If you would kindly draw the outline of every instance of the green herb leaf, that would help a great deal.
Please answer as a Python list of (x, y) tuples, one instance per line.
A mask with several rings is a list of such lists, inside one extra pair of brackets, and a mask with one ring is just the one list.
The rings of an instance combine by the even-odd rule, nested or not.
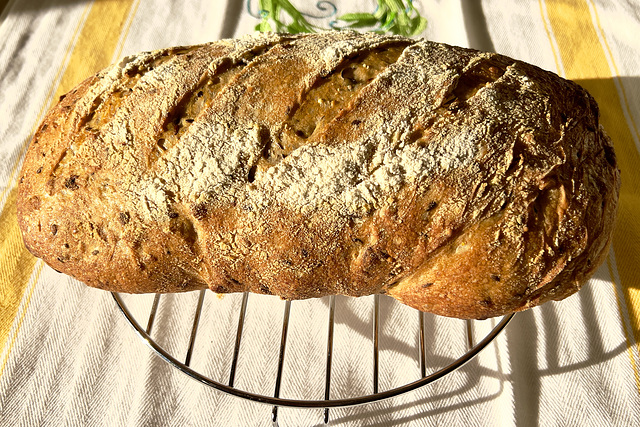
[(376, 22), (377, 20), (376, 16), (370, 13), (348, 13), (336, 18), (339, 20), (347, 22), (353, 22), (367, 20)]
[(411, 19), (411, 36), (420, 34), (426, 29), (427, 25), (427, 19), (423, 17), (419, 16), (418, 16)]
[[(427, 25), (427, 20), (423, 18), (413, 5), (411, 0), (377, 0), (377, 8), (373, 13), (361, 12), (343, 14), (336, 18), (338, 28), (373, 28), (373, 32), (380, 33), (388, 32), (408, 36), (413, 36), (422, 33)], [(329, 30), (312, 24), (307, 20), (306, 15), (297, 10), (289, 0), (259, 0), (260, 16), (263, 20), (254, 28), (259, 31), (273, 31), (275, 25), (275, 31), (286, 31), (290, 33), (314, 32), (318, 30)]]
[(267, 21), (263, 21), (256, 25), (255, 29), (256, 31), (265, 32), (269, 32), (273, 31), (270, 25)]
[(287, 32), (291, 34), (296, 34), (305, 32), (309, 32), (306, 27), (302, 25), (299, 22), (295, 21), (287, 26), (286, 25)]
[(364, 13), (357, 14), (346, 14), (341, 16), (336, 19), (342, 21), (348, 23), (347, 28), (357, 28), (372, 27), (376, 25), (378, 21), (372, 14)]

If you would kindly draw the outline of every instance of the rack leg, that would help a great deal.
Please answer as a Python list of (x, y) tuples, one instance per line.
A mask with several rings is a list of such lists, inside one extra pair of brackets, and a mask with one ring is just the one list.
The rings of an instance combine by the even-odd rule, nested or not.
[(195, 314), (193, 322), (191, 335), (189, 344), (185, 360), (185, 365), (189, 366), (192, 355), (200, 317), (203, 305), (206, 290), (202, 289), (200, 292)]
[[(290, 314), (291, 305), (291, 301), (287, 300), (285, 304), (285, 310), (283, 319), (283, 323), (281, 341), (276, 380), (275, 390), (274, 397), (278, 398), (280, 393), (280, 388), (281, 384), (284, 360), (288, 327)], [(278, 426), (277, 418), (278, 406), (274, 406), (272, 412), (272, 421), (274, 426)]]
[(373, 334), (373, 360), (374, 364), (373, 369), (373, 393), (378, 394), (379, 372), (379, 304), (380, 295), (376, 294), (374, 297), (374, 311)]
[(155, 294), (148, 320), (147, 325), (146, 331), (147, 335), (150, 335), (152, 330), (153, 325), (157, 311), (161, 294), (157, 293), (158, 294)]
[(229, 379), (229, 386), (233, 388), (237, 364), (242, 334), (248, 299), (248, 292), (244, 292), (243, 294), (239, 317), (236, 337), (232, 361), (230, 370)]
[(470, 320), (466, 320), (466, 324), (467, 342), (468, 350), (472, 349), (474, 345), (473, 338), (473, 332), (472, 327), (473, 329), (472, 321)]
[[(333, 348), (333, 340), (335, 309), (335, 296), (331, 295), (329, 301), (329, 310), (327, 352), (326, 366), (325, 397), (324, 395), (325, 400), (329, 400), (330, 396), (331, 371)], [(324, 408), (324, 424), (328, 426), (329, 420), (329, 408)]]
[(426, 354), (425, 331), (425, 318), (424, 320), (425, 313), (418, 310), (419, 320), (419, 350), (420, 354), (419, 356), (421, 377), (423, 378), (426, 377)]

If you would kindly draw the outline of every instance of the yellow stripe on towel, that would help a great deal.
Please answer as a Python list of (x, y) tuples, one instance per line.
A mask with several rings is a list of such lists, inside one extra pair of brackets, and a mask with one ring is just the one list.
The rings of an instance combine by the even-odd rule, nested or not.
[[(626, 97), (623, 85), (616, 86), (616, 66), (601, 28), (597, 28), (594, 22), (599, 22), (595, 6), (587, 0), (567, 0), (562, 2), (546, 0), (546, 6), (553, 33), (559, 47), (561, 58), (567, 78), (574, 80), (580, 84), (592, 94), (600, 106), (601, 116), (600, 121), (613, 141), (621, 174), (622, 183), (617, 223), (614, 231), (613, 248), (616, 260), (617, 270), (636, 345), (640, 342), (640, 276), (637, 271), (640, 263), (640, 155), (634, 142), (633, 131), (638, 128), (629, 114), (625, 119)], [(591, 4), (594, 16), (589, 8)]]
[[(55, 102), (60, 95), (67, 92), (84, 79), (110, 64), (129, 15), (132, 10), (133, 0), (113, 0), (109, 1), (95, 1), (92, 5), (77, 40), (69, 57), (69, 61), (60, 67), (66, 67), (54, 96), (48, 103)], [(0, 260), (0, 348), (14, 342), (14, 337), (8, 339), (21, 302), (35, 265), (36, 259), (25, 249), (17, 223), (16, 203), (17, 189), (14, 185), (10, 191), (0, 217), (0, 252), (3, 256)], [(14, 181), (20, 165), (16, 165), (12, 176)], [(4, 367), (10, 348), (5, 354), (5, 359), (0, 366)], [(19, 324), (14, 331), (14, 336), (19, 332)]]

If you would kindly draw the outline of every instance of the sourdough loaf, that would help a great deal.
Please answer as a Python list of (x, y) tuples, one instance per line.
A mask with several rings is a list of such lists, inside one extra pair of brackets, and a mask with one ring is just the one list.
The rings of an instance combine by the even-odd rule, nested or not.
[(417, 309), (448, 316), (480, 319), (520, 310), (575, 293), (602, 262), (608, 249), (618, 197), (619, 176), (612, 144), (598, 123), (598, 107), (585, 89), (534, 66), (502, 56), (420, 40), (349, 32), (298, 35), (259, 34), (197, 46), (172, 48), (128, 57), (82, 82), (51, 109), (31, 141), (19, 183), (18, 219), (27, 248), (54, 268), (95, 287), (124, 293), (175, 292), (209, 288), (219, 293), (248, 291), (295, 299), (335, 294), (360, 296), (383, 292)]

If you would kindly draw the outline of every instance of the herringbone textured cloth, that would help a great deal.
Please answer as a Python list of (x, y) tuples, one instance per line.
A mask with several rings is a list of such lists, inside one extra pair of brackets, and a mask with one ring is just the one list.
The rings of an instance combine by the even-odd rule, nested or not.
[[(233, 426), (271, 425), (273, 407), (220, 392), (188, 377), (156, 355), (137, 335), (119, 311), (111, 294), (90, 288), (45, 266), (25, 251), (16, 222), (16, 187), (21, 163), (32, 132), (55, 100), (89, 75), (125, 55), (168, 46), (193, 44), (247, 34), (262, 22), (275, 24), (267, 9), (277, 4), (286, 23), (293, 21), (287, 5), (294, 5), (308, 22), (321, 28), (345, 24), (344, 15), (363, 20), (391, 1), (209, 1), (95, 0), (89, 1), (17, 0), (9, 2), (0, 20), (0, 324), (0, 426), (54, 425)], [(495, 51), (533, 63), (578, 82), (594, 95), (601, 107), (601, 121), (613, 140), (623, 177), (619, 216), (609, 257), (590, 283), (576, 296), (516, 315), (505, 331), (470, 363), (434, 383), (391, 399), (360, 406), (330, 410), (330, 425), (523, 426), (640, 426), (640, 139), (640, 3), (627, 1), (581, 0), (453, 1), (415, 0), (411, 3), (426, 21), (397, 22), (431, 40)], [(292, 302), (279, 396), (300, 399), (324, 399), (329, 309), (329, 298)], [(331, 399), (372, 394), (374, 381), (373, 324), (373, 297), (357, 299), (340, 297), (336, 299), (331, 378)], [(285, 303), (275, 298), (249, 295), (233, 385), (240, 389), (273, 396), (279, 359)], [(229, 382), (242, 295), (205, 294), (190, 362), (191, 368), (223, 384)], [(418, 313), (381, 296), (379, 311), (379, 391), (385, 391), (420, 378)], [(152, 329), (152, 338), (179, 361), (186, 359), (199, 293), (161, 296)], [(427, 372), (446, 366), (467, 349), (467, 323), (428, 315), (424, 317)], [(280, 425), (322, 425), (323, 409), (279, 408), (277, 420)], [(131, 311), (145, 328), (153, 301), (152, 295), (125, 298)], [(497, 320), (471, 322), (472, 338), (476, 343), (496, 324)]]

